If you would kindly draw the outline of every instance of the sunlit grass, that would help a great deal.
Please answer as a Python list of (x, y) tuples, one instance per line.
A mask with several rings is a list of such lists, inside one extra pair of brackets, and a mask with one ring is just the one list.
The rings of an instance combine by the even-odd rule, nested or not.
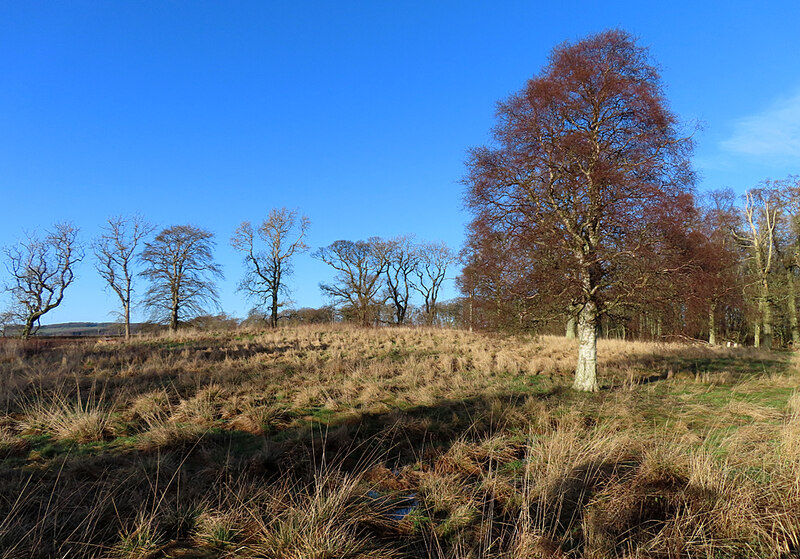
[(187, 331), (125, 342), (75, 342), (28, 354), (16, 341), (0, 364), (5, 411), (0, 420), (0, 518), (0, 547), (8, 557), (99, 556), (147, 557), (160, 555), (271, 557), (633, 557), (637, 556), (770, 557), (797, 552), (800, 533), (800, 376), (792, 354), (745, 349), (600, 340), (600, 394), (581, 394), (569, 390), (576, 351), (576, 342), (556, 337), (509, 337), (451, 330), (405, 328), (361, 329), (341, 325), (215, 333)]

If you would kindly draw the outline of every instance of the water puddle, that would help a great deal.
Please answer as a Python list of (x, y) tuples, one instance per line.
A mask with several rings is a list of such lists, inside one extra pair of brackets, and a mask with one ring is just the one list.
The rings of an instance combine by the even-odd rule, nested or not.
[[(392, 508), (387, 512), (385, 514), (389, 519), (398, 522), (403, 520), (417, 508), (419, 507), (419, 502), (416, 498), (416, 493), (411, 493), (400, 496), (398, 500), (392, 503)], [(375, 500), (387, 498), (374, 490), (367, 491), (367, 496)]]

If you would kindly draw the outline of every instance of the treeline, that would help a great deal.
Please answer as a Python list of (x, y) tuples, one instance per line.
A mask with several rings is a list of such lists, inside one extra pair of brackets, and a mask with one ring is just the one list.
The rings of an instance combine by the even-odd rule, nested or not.
[[(604, 300), (598, 332), (607, 337), (659, 340), (681, 338), (701, 339), (713, 344), (730, 342), (764, 347), (800, 345), (797, 309), (798, 287), (800, 283), (800, 178), (790, 177), (783, 180), (767, 180), (738, 198), (731, 190), (719, 190), (697, 197), (687, 194), (669, 208), (671, 214), (653, 225), (653, 236), (658, 238), (658, 250), (637, 264), (652, 273), (637, 275), (628, 286), (622, 281)], [(469, 226), (463, 257), (465, 264), (457, 282), (474, 327), (503, 330), (528, 330), (577, 336), (578, 300), (568, 263), (542, 259), (535, 240), (508, 228), (506, 223), (494, 221), (479, 211)]]
[[(44, 234), (30, 233), (22, 242), (4, 249), (5, 264), (9, 279), (4, 288), (12, 304), (0, 317), (4, 332), (13, 330), (25, 339), (37, 331), (42, 317), (61, 304), (68, 288), (75, 280), (75, 266), (89, 254), (109, 290), (119, 298), (119, 312), (126, 338), (131, 335), (131, 314), (134, 304), (141, 304), (150, 314), (151, 320), (175, 330), (182, 324), (204, 328), (228, 328), (240, 324), (236, 319), (220, 313), (217, 281), (224, 277), (221, 267), (214, 261), (214, 233), (193, 225), (174, 225), (158, 231), (141, 216), (110, 217), (99, 236), (86, 245), (78, 238), (78, 229), (70, 223), (59, 223)], [(441, 305), (440, 294), (448, 269), (456, 260), (453, 251), (443, 243), (416, 242), (411, 235), (386, 240), (375, 236), (365, 241), (340, 240), (316, 250), (311, 256), (330, 265), (337, 272), (332, 282), (319, 285), (332, 304), (320, 309), (288, 309), (288, 279), (293, 270), (293, 256), (310, 250), (305, 241), (311, 220), (285, 208), (273, 209), (260, 224), (242, 223), (235, 231), (229, 243), (243, 256), (244, 274), (237, 288), (255, 305), (242, 324), (267, 323), (276, 328), (279, 321), (301, 323), (349, 320), (363, 325), (420, 323), (430, 325), (454, 321), (453, 305)], [(135, 286), (142, 279), (146, 284), (142, 297), (134, 298)]]

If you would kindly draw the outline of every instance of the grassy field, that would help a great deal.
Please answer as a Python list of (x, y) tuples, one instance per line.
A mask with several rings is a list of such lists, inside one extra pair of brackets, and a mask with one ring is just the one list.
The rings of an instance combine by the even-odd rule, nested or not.
[(600, 341), (601, 393), (579, 394), (569, 390), (576, 351), (574, 342), (554, 337), (504, 337), (447, 330), (354, 328), (328, 326), (213, 334), (187, 332), (132, 341), (0, 341), (0, 557), (203, 557), (326, 558), (797, 557), (800, 551), (800, 373), (791, 353), (613, 341)]

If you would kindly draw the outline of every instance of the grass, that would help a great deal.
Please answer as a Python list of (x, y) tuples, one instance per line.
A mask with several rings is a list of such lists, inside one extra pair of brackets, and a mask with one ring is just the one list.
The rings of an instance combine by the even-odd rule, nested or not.
[(602, 391), (594, 395), (569, 391), (576, 350), (575, 342), (558, 337), (511, 337), (435, 329), (358, 329), (339, 325), (225, 333), (185, 332), (124, 342), (63, 341), (28, 346), (16, 340), (0, 340), (0, 557), (227, 557), (348, 558), (721, 557), (790, 557), (800, 552), (800, 372), (792, 354), (747, 349), (600, 340)]

